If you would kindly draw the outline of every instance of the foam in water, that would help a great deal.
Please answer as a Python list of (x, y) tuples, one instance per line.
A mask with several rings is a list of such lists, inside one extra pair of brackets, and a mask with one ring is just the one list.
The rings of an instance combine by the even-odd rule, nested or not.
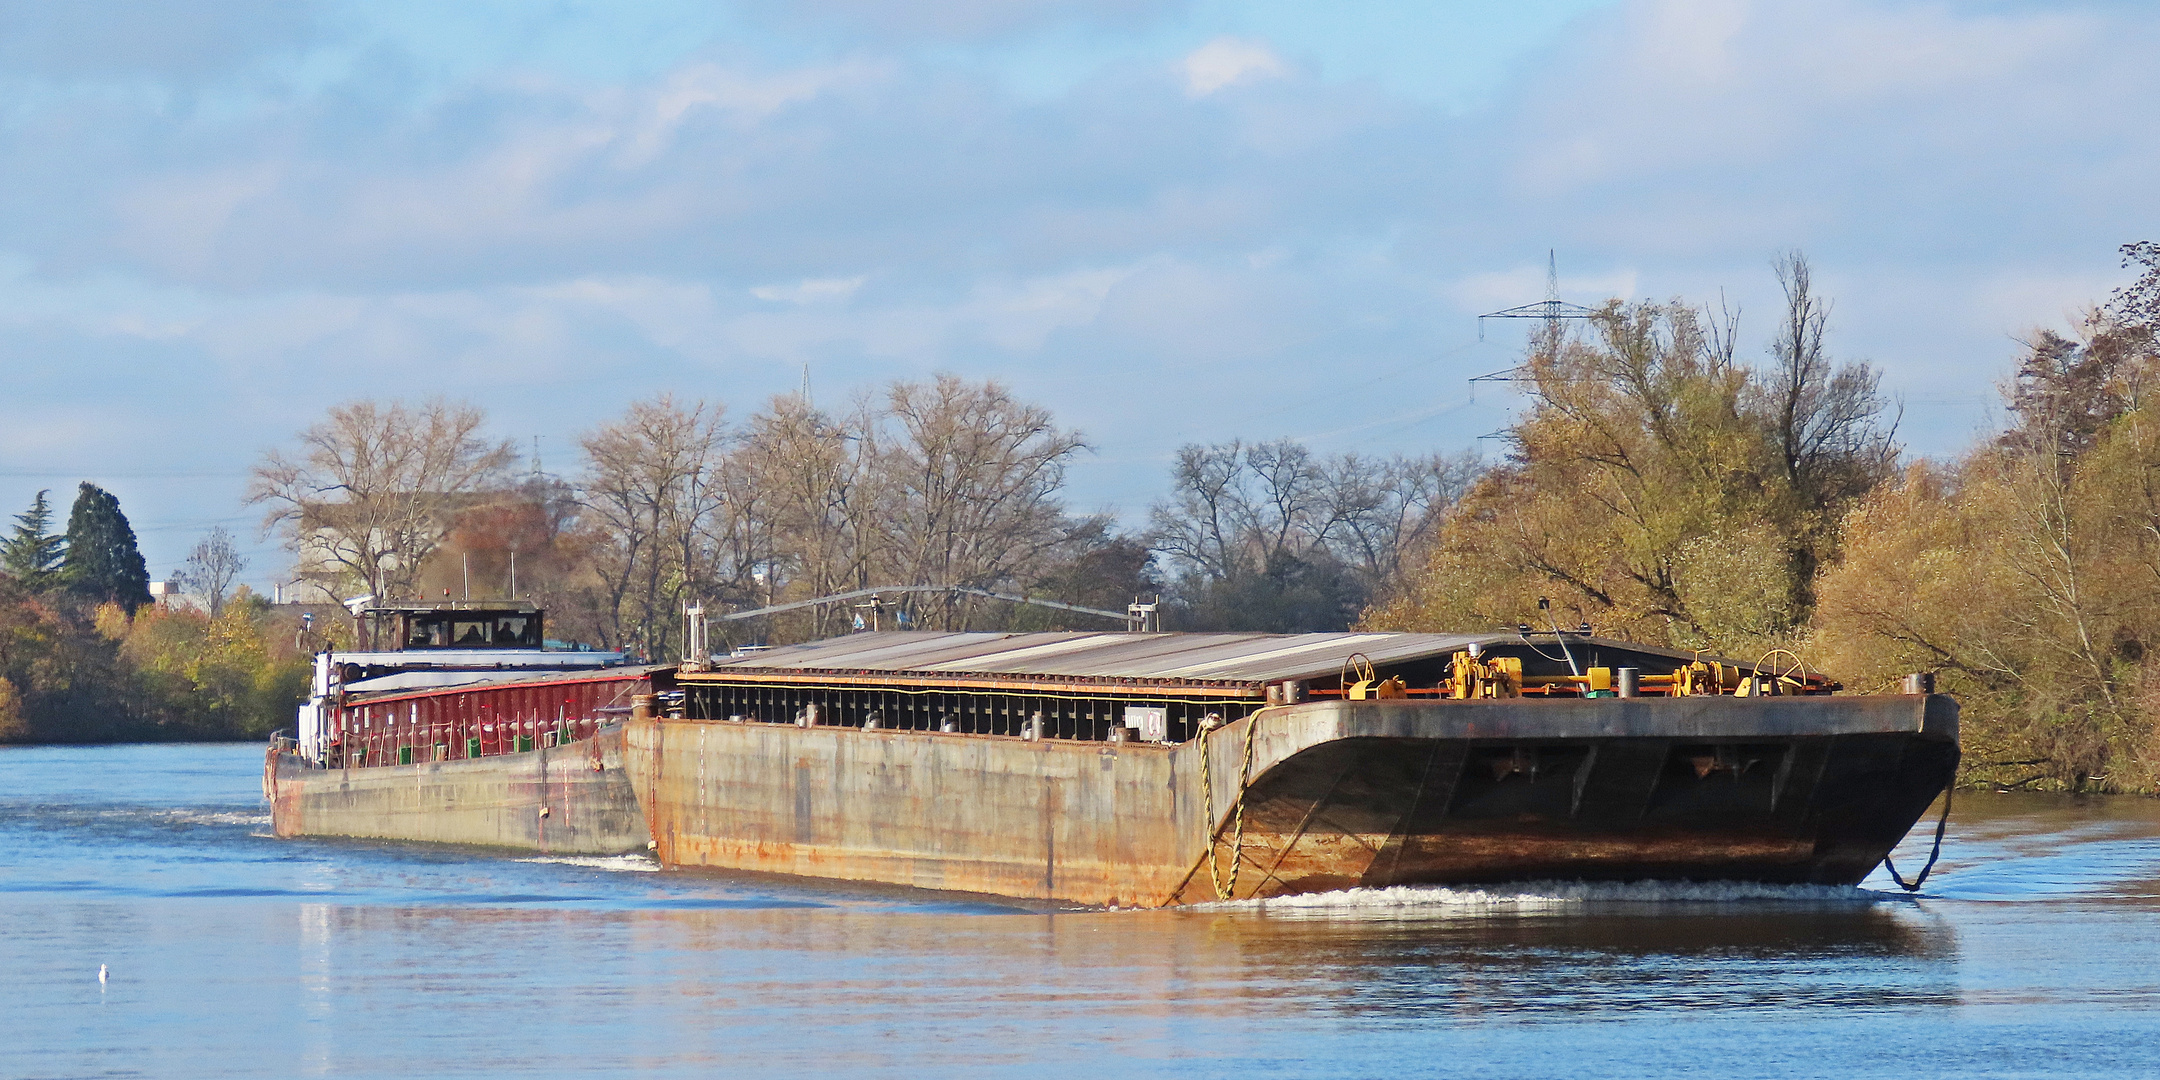
[(1562, 914), (1594, 906), (1631, 905), (1769, 903), (1820, 905), (1868, 904), (1904, 898), (1899, 895), (1850, 886), (1782, 885), (1741, 882), (1670, 882), (1650, 881), (1614, 883), (1534, 881), (1488, 886), (1411, 885), (1355, 889), (1193, 905), (1200, 910), (1251, 910), (1280, 914), (1329, 915), (1412, 915), (1416, 916)]
[(193, 811), (189, 810), (168, 811), (164, 816), (173, 821), (189, 824), (230, 825), (266, 825), (271, 823), (272, 817), (266, 813)]
[(614, 856), (542, 856), (515, 860), (521, 862), (565, 865), (619, 872), (657, 872), (660, 866), (648, 856), (627, 854)]

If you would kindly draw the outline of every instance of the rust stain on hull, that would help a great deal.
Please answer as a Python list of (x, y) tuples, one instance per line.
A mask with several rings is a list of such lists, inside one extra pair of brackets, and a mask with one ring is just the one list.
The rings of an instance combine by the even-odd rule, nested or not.
[(1088, 898), (1091, 903), (1160, 904), (1168, 901), (1183, 871), (1180, 861), (1200, 847), (1197, 831), (1185, 841), (1153, 822), (1180, 820), (1176, 754), (1169, 748), (1132, 744), (1026, 741), (1004, 737), (663, 720), (632, 723), (627, 759), (662, 862), (672, 865), (724, 867), (1044, 899)]
[[(670, 865), (723, 867), (1087, 903), (1152, 906), (1217, 899), (1215, 881), (1236, 866), (1236, 898), (1361, 886), (1494, 881), (1537, 877), (1601, 879), (1669, 878), (1851, 883), (1863, 878), (1949, 782), (1957, 760), (1956, 708), (1946, 697), (1918, 697), (1517, 702), (1325, 702), (1269, 709), (1196, 742), (1171, 746), (660, 718), (631, 723), (624, 756), (660, 859)], [(1241, 840), (1233, 822), (1238, 805), (1246, 811)]]

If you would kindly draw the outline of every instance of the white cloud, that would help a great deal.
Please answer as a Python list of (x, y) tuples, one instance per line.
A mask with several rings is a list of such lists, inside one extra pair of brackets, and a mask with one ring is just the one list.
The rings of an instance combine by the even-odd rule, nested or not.
[(758, 299), (773, 302), (782, 302), (805, 306), (816, 304), (835, 304), (844, 302), (853, 297), (867, 279), (864, 275), (855, 277), (806, 279), (791, 285), (769, 285), (752, 288), (749, 294)]
[(1232, 37), (1217, 37), (1185, 56), (1181, 63), (1189, 93), (1196, 97), (1209, 95), (1230, 86), (1256, 79), (1278, 77), (1288, 73), (1288, 66), (1263, 42)]
[(891, 75), (891, 65), (857, 62), (755, 75), (708, 62), (673, 73), (661, 86), (647, 93), (629, 96), (633, 99), (620, 108), (623, 150), (617, 162), (620, 167), (639, 167), (653, 162), (677, 139), (679, 127), (702, 110), (723, 115), (734, 127), (747, 129), (767, 120), (787, 107), (811, 101), (830, 91), (869, 84)]
[(1995, 142), (2049, 113), (2048, 122), (2086, 130), (2101, 122), (2063, 99), (2103, 100), (2110, 85), (2142, 96), (2144, 71), (2132, 66), (2126, 41), (2114, 49), (2100, 39), (2113, 29), (2091, 12), (2044, 6), (1968, 12), (1949, 5), (1853, 0), (1792, 4), (1736, 0), (1640, 0), (1594, 20), (1590, 28), (1539, 65), (1549, 75), (1518, 104), (1515, 128), (1524, 135), (1515, 175), (1541, 194), (1695, 167), (1740, 170), (1790, 156), (1846, 167), (1863, 164), (1831, 149), (1873, 135), (1893, 166), (1949, 142)]
[[(1545, 251), (1558, 247), (1566, 299), (1677, 296), (1744, 307), (1743, 348), (1758, 347), (1777, 304), (1770, 255), (1802, 247), (1837, 300), (1833, 348), (1884, 364), (1887, 386), (1912, 392), (1905, 431), (1924, 451), (1952, 450), (1970, 429), (1968, 404), (1928, 405), (1931, 382), (1984, 396), (2023, 331), (2121, 283), (2113, 245), (2160, 234), (2160, 148), (2135, 121), (2160, 107), (2148, 60), (2160, 43), (2160, 11), (2141, 6), (1913, 0), (1634, 0), (1585, 18), (1468, 112), (1392, 95), (1383, 79), (1327, 78), (1324, 60), (1292, 65), (1249, 25), (1205, 15), (1150, 37), (1088, 23), (1118, 60), (1045, 91), (1015, 92), (978, 51), (1005, 49), (999, 5), (969, 1), (981, 22), (913, 32), (907, 4), (835, 0), (828, 7), (877, 10), (839, 49), (757, 34), (689, 42), (629, 74), (480, 60), (452, 76), (354, 60), (345, 74), (260, 87), (189, 69), (206, 94), (56, 82), (17, 95), (0, 125), (0, 186), (38, 213), (0, 217), (0, 361), (33, 374), (0, 404), (0, 426), (58, 440), (39, 417), (76, 415), (114, 384), (156, 401), (139, 436), (174, 457), (248, 457), (344, 395), (386, 385), (472, 396), (509, 431), (577, 432), (643, 392), (710, 392), (746, 408), (814, 368), (821, 393), (941, 369), (1013, 379), (1134, 469), (1120, 502), (1144, 507), (1178, 441), (1343, 430), (1372, 448), (1459, 447), (1503, 418), (1472, 410), (1422, 427), (1373, 428), (1398, 400), (1461, 397), (1465, 377), (1511, 364), (1514, 326), (1477, 345), (1474, 315), (1542, 297)], [(1081, 20), (1079, 5), (1046, 0), (1038, 27)], [(964, 32), (966, 47), (919, 43)]]

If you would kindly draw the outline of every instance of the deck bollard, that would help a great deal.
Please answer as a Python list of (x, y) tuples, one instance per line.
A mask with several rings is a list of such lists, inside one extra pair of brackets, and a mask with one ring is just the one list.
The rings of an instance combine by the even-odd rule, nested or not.
[(1630, 698), (1639, 696), (1639, 669), (1632, 667), (1622, 667), (1615, 669), (1617, 697)]

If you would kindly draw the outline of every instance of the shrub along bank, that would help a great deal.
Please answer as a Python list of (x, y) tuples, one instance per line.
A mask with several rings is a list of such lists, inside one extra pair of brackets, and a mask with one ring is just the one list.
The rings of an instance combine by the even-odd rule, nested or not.
[(1963, 783), (2011, 788), (2160, 793), (2160, 353), (2160, 244), (2124, 249), (2145, 275), (2067, 334), (2036, 330), (2005, 390), (2007, 429), (1951, 460), (1899, 464), (1873, 370), (1824, 359), (1822, 307), (1808, 293), (1804, 264), (1786, 262), (1787, 315), (1763, 363), (1736, 361), (1730, 323), (1686, 305), (1612, 305), (1590, 321), (1589, 334), (1542, 338), (1524, 367), (1530, 405), (1511, 430), (1514, 455), (1480, 480), (1441, 529), (1429, 558), (1400, 595), (1366, 614), (1371, 629), (1456, 630), (1531, 621), (1538, 596), (1550, 596), (1563, 623), (1588, 622), (1612, 636), (1753, 659), (1772, 647), (1789, 647), (1857, 692), (1892, 692), (1903, 672), (1932, 671), (1962, 705)]

